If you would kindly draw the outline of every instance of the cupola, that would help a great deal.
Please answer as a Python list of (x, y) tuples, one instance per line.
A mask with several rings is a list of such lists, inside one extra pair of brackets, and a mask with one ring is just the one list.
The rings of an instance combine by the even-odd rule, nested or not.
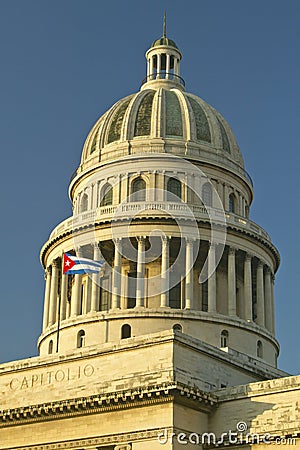
[(150, 87), (160, 86), (161, 80), (167, 81), (169, 85), (175, 85), (184, 91), (185, 82), (180, 76), (180, 63), (182, 56), (175, 42), (166, 36), (166, 12), (164, 18), (163, 33), (161, 38), (155, 40), (148, 51), (146, 52), (147, 66), (147, 76), (143, 81), (143, 85), (142, 89), (147, 89)]

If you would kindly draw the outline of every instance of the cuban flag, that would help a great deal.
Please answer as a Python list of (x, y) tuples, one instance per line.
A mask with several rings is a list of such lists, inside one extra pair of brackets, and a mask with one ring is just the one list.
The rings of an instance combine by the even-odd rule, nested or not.
[(78, 274), (93, 273), (97, 273), (101, 272), (104, 268), (105, 260), (96, 261), (81, 257), (74, 256), (66, 253), (63, 256), (63, 274)]

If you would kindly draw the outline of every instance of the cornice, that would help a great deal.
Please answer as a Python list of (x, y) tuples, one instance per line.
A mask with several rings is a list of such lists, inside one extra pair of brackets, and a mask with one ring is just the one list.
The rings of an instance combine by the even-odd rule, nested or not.
[(211, 393), (205, 392), (178, 382), (171, 382), (158, 385), (141, 387), (128, 390), (118, 391), (109, 393), (45, 403), (41, 404), (31, 405), (0, 411), (0, 427), (15, 426), (19, 424), (49, 420), (53, 420), (80, 415), (107, 412), (113, 410), (144, 406), (153, 404), (169, 402), (182, 397), (185, 401), (189, 400), (196, 404), (198, 408), (209, 412), (217, 406), (217, 397)]
[[(45, 243), (41, 250), (40, 259), (43, 266), (45, 269), (45, 256), (52, 247), (58, 243), (63, 242), (64, 239), (85, 230), (95, 230), (105, 226), (109, 226), (112, 219), (108, 218), (94, 223), (86, 223), (86, 224), (64, 232), (58, 235)], [(271, 252), (276, 262), (276, 271), (280, 263), (280, 258), (279, 253), (274, 245), (266, 239), (247, 229), (239, 228), (237, 225), (226, 223), (227, 231), (232, 231), (240, 235), (249, 237), (262, 245)], [(120, 222), (140, 223), (145, 222), (151, 223), (152, 220), (160, 220), (160, 223), (166, 222), (167, 223), (174, 222), (174, 219), (155, 215), (154, 211), (151, 217), (145, 217), (130, 219), (121, 219)], [(209, 226), (211, 220), (207, 219), (196, 219), (196, 222), (200, 225)], [(186, 221), (189, 219), (183, 219), (181, 218), (176, 220)], [(219, 225), (217, 222), (215, 226)]]

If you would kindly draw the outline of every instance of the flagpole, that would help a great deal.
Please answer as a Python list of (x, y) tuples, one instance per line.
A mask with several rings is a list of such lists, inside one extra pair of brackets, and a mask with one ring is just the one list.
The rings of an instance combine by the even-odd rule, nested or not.
[(61, 263), (61, 272), (60, 289), (59, 294), (58, 305), (57, 318), (58, 316), (57, 325), (57, 332), (56, 349), (56, 353), (58, 353), (59, 345), (60, 329), (61, 311), (61, 302), (62, 292), (63, 276), (64, 276), (63, 272), (64, 266), (64, 261), (63, 254), (62, 252)]

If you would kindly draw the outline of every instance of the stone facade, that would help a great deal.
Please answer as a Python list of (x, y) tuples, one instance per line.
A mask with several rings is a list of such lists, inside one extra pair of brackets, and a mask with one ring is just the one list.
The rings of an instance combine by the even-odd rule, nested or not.
[[(245, 422), (248, 428), (242, 439), (256, 438), (269, 432), (271, 441), (285, 435), (285, 439), (298, 438), (300, 416), (298, 412), (300, 377), (288, 377), (224, 388), (216, 389), (216, 380), (234, 385), (242, 380), (246, 383), (261, 378), (261, 373), (249, 362), (237, 357), (235, 363), (227, 354), (217, 355), (215, 349), (182, 333), (165, 332), (126, 340), (115, 345), (94, 346), (68, 354), (33, 358), (2, 365), (0, 378), (2, 397), (0, 423), (0, 449), (55, 449), (61, 448), (84, 449), (109, 448), (116, 449), (118, 445), (129, 445), (129, 448), (140, 450), (146, 448), (181, 448), (180, 440), (192, 440), (186, 448), (195, 448), (194, 439), (207, 439), (206, 432), (214, 433), (211, 444), (221, 439), (223, 434), (230, 431), (235, 432), (238, 422)], [(280, 377), (283, 373), (278, 371), (269, 375)]]

